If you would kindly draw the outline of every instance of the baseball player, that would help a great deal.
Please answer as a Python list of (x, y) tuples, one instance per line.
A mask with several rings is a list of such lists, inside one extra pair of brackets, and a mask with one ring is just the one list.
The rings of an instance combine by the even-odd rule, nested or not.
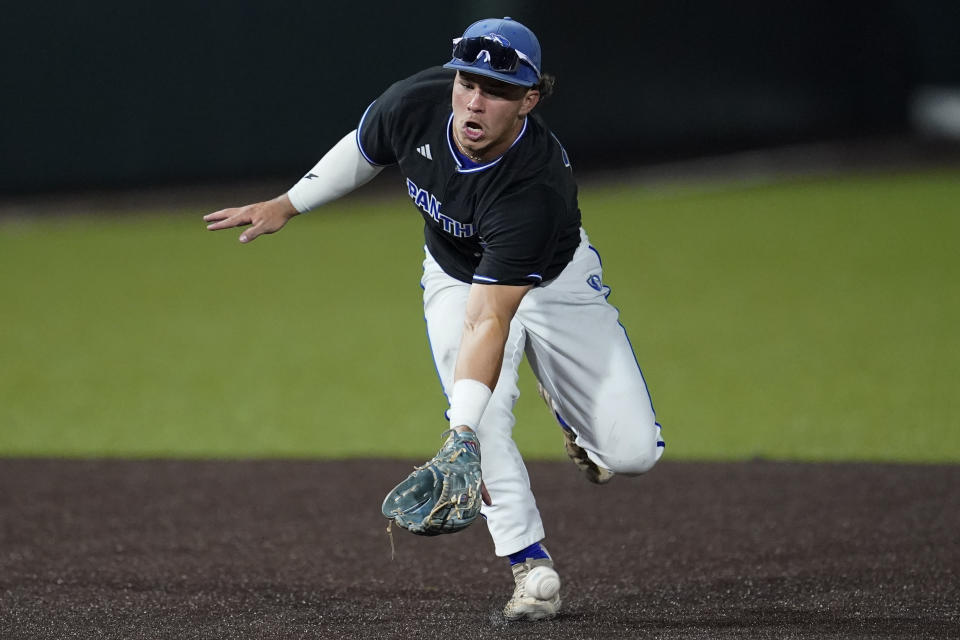
[[(604, 283), (600, 256), (583, 229), (568, 153), (533, 110), (552, 90), (553, 78), (542, 73), (540, 44), (531, 30), (511, 18), (479, 20), (453, 41), (452, 60), (395, 83), (366, 108), (356, 129), (345, 136), (288, 192), (272, 200), (206, 214), (210, 231), (248, 225), (239, 238), (244, 243), (282, 228), (290, 218), (330, 202), (368, 182), (386, 165), (399, 165), (407, 195), (424, 220), (423, 302), (430, 346), (449, 405), (450, 438), (441, 453), (457, 449), (479, 458), (484, 515), (498, 556), (510, 558), (515, 589), (503, 612), (507, 620), (553, 619), (560, 610), (559, 578), (543, 542), (545, 533), (523, 460), (512, 438), (519, 365), (525, 355), (539, 383), (540, 392), (563, 431), (567, 452), (592, 482), (603, 484), (616, 475), (638, 475), (650, 470), (662, 454), (664, 445), (648, 391), (617, 310), (606, 301), (611, 289)], [(539, 566), (552, 576), (554, 589), (527, 588), (527, 576)]]

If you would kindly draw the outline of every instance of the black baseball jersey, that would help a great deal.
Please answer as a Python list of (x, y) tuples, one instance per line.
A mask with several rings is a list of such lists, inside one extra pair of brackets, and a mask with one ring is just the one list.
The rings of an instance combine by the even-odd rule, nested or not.
[(557, 277), (570, 260), (579, 243), (580, 214), (576, 189), (566, 152), (538, 116), (529, 115), (514, 145), (500, 157), (486, 164), (470, 166), (462, 160), (451, 137), (453, 71), (436, 66), (394, 84), (367, 108), (357, 129), (357, 143), (366, 159), (373, 165), (399, 164), (409, 195), (425, 220), (425, 240), (429, 251), (446, 273), (460, 281), (516, 285), (537, 284)]

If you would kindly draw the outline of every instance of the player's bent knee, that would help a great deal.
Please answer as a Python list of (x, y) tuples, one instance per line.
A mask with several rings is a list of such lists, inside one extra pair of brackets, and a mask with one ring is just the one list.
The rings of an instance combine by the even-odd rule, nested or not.
[(631, 476), (644, 474), (650, 471), (655, 465), (661, 456), (663, 451), (663, 447), (657, 447), (650, 449), (645, 449), (637, 455), (629, 458), (610, 461), (611, 460), (605, 460), (610, 466), (604, 465), (610, 470), (619, 475)]
[(631, 476), (644, 474), (651, 470), (662, 456), (664, 451), (664, 443), (661, 437), (659, 425), (655, 424), (652, 429), (646, 426), (633, 432), (634, 437), (629, 437), (622, 440), (616, 448), (614, 453), (603, 456), (602, 460), (596, 461), (601, 465), (619, 475)]

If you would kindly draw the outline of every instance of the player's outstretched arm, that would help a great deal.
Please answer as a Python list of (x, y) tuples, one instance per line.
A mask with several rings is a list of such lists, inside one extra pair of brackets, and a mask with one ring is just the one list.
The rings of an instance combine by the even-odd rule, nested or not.
[(218, 230), (250, 225), (239, 237), (241, 243), (250, 242), (260, 235), (274, 233), (283, 227), (289, 219), (298, 214), (297, 210), (293, 205), (287, 195), (283, 194), (274, 199), (235, 208), (228, 208), (208, 214), (203, 217), (208, 230)]
[[(509, 334), (510, 324), (523, 297), (533, 287), (484, 284), (472, 284), (468, 297), (464, 321), (464, 328), (455, 369), (453, 391), (449, 409), (450, 427), (456, 431), (475, 431), (498, 379), (502, 364), (505, 344)], [(482, 483), (480, 488), (483, 502), (490, 506), (493, 501)]]
[(237, 208), (224, 209), (204, 216), (210, 231), (247, 225), (252, 227), (243, 232), (239, 239), (244, 243), (251, 241), (262, 234), (276, 232), (285, 225), (288, 220), (299, 213), (304, 213), (341, 197), (369, 181), (379, 173), (383, 167), (369, 164), (358, 147), (356, 131), (351, 131), (332, 147), (308, 173), (285, 194), (274, 199)]
[(468, 296), (463, 333), (455, 369), (455, 380), (470, 379), (481, 382), (492, 390), (500, 374), (505, 344), (509, 333), (510, 323), (523, 297), (533, 287), (489, 284), (472, 284)]

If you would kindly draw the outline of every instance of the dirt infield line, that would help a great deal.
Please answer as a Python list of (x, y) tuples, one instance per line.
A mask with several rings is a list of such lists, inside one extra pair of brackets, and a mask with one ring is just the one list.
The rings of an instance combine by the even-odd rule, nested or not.
[(507, 625), (499, 612), (512, 587), (505, 561), (495, 558), (483, 523), (457, 535), (422, 539), (400, 531), (396, 536), (397, 556), (393, 561), (378, 504), (386, 490), (409, 470), (411, 463), (392, 461), (290, 462), (0, 460), (0, 638), (380, 638), (385, 637), (536, 638), (960, 638), (960, 466), (751, 463), (662, 463), (645, 478), (619, 478), (603, 488), (588, 484), (566, 463), (531, 463), (530, 472), (563, 582), (564, 614), (555, 622)]

